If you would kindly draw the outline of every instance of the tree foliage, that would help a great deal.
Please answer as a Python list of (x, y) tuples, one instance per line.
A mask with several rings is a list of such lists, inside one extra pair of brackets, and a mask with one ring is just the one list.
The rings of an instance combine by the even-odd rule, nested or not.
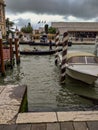
[(13, 33), (13, 31), (11, 30), (14, 24), (14, 22), (10, 21), (9, 18), (6, 18), (6, 25), (7, 33), (6, 31), (7, 35), (8, 38), (9, 33)]
[(30, 22), (29, 22), (27, 26), (21, 28), (21, 31), (25, 33), (32, 33), (33, 29)]
[(53, 34), (57, 33), (56, 32), (56, 28), (52, 27), (49, 27), (48, 29), (48, 33)]
[(48, 34), (48, 24), (45, 24), (44, 29), (46, 34)]
[(10, 21), (8, 17), (6, 20), (6, 26), (9, 30), (14, 24), (14, 22)]

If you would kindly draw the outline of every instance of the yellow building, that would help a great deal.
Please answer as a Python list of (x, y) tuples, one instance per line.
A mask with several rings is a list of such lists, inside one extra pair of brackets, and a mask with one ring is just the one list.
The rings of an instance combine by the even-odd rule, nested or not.
[(0, 0), (0, 30), (1, 30), (3, 35), (6, 35), (6, 28), (5, 15), (5, 5), (6, 7), (5, 2), (4, 0)]

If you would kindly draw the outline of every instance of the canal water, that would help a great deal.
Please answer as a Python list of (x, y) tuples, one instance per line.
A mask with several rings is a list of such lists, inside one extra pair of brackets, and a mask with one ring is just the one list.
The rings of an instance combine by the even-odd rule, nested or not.
[[(90, 86), (86, 84), (79, 81), (74, 80), (68, 77), (66, 79), (65, 85), (61, 85), (60, 82), (60, 72), (59, 68), (56, 67), (54, 63), (54, 55), (42, 56), (23, 56), (22, 54), (21, 59), (21, 63), (18, 67), (16, 64), (13, 70), (7, 70), (6, 77), (2, 78), (0, 76), (0, 85), (13, 84), (26, 84), (28, 87), (28, 94), (27, 92), (28, 98), (28, 111), (70, 111), (75, 110), (73, 111), (80, 110), (94, 110), (98, 109), (98, 105), (96, 104), (92, 101), (88, 99), (81, 97), (81, 95), (85, 97), (85, 96), (89, 97), (96, 98), (98, 99), (98, 87), (96, 86)], [(94, 45), (74, 45), (68, 49), (71, 50), (80, 50), (84, 51), (93, 52), (94, 50)], [(21, 45), (21, 48), (24, 49), (24, 48), (28, 49), (32, 49), (33, 47), (26, 46)], [(39, 47), (39, 49), (50, 49), (47, 47)]]

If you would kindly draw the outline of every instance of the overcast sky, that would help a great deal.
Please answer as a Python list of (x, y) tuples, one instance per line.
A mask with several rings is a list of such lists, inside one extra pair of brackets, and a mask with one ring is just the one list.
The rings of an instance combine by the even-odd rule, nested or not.
[(89, 21), (93, 22), (94, 21), (98, 21), (98, 0), (18, 0), (5, 0), (6, 6), (6, 17), (8, 17), (15, 22), (17, 26), (24, 26), (29, 22), (31, 22), (33, 27), (36, 27), (43, 26), (44, 23), (37, 24), (39, 20), (40, 21), (46, 21), (48, 24), (54, 21), (60, 21), (64, 22), (69, 21), (69, 22), (78, 21), (76, 22), (83, 21)]

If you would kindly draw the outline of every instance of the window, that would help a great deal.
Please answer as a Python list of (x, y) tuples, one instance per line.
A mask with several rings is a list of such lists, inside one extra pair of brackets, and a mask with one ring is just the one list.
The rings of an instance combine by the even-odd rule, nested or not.
[(75, 56), (77, 57), (73, 57), (68, 60), (69, 63), (85, 63), (85, 57), (81, 56)]
[(77, 56), (75, 57), (71, 57), (68, 61), (68, 63), (78, 63), (87, 64), (91, 64), (98, 63), (98, 58), (96, 58), (92, 56)]
[(87, 61), (88, 65), (90, 63), (98, 63), (98, 60), (97, 62), (96, 58), (92, 57), (87, 57)]

